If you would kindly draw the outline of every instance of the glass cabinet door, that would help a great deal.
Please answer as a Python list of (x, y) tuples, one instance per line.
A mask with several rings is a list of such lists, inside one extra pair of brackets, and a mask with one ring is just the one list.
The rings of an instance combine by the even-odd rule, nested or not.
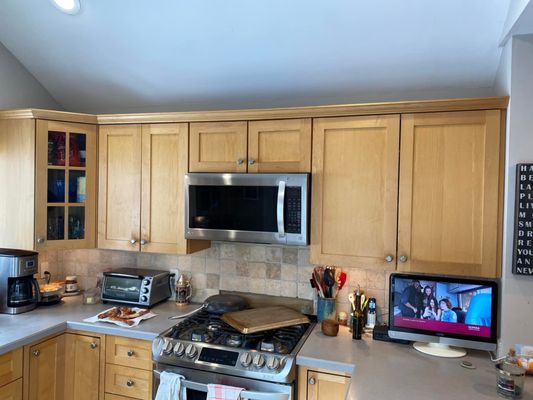
[(37, 248), (44, 247), (50, 248), (89, 247), (94, 247), (95, 235), (95, 186), (96, 164), (96, 128), (91, 125), (64, 123), (49, 121), (37, 121), (37, 155), (36, 159), (37, 167), (36, 197), (37, 201), (36, 232)]

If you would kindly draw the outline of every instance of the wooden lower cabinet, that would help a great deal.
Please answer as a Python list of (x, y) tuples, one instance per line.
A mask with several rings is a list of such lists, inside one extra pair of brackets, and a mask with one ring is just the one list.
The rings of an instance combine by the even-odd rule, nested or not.
[(25, 396), (28, 400), (50, 400), (63, 399), (65, 360), (65, 335), (60, 335), (39, 343), (25, 347), (25, 359), (28, 361), (26, 366), (28, 370), (24, 375), (24, 379), (27, 384), (27, 397)]
[(101, 345), (104, 341), (99, 337), (89, 336), (70, 333), (66, 333), (65, 338), (66, 355), (65, 362), (65, 379), (64, 392), (65, 400), (69, 399), (84, 400), (98, 400), (103, 392), (103, 378), (100, 367), (105, 353), (102, 350)]
[(21, 348), (0, 356), (0, 387), (1, 387), (22, 377), (23, 359), (23, 355), (22, 348)]
[(152, 371), (133, 368), (110, 364), (106, 365), (105, 389), (106, 393), (111, 393), (144, 400), (150, 400), (152, 396)]
[(152, 370), (152, 362), (151, 341), (133, 339), (116, 336), (107, 336), (106, 341), (106, 363), (107, 363), (141, 369)]
[(114, 394), (106, 393), (104, 399), (105, 400), (131, 400), (131, 398), (129, 397), (117, 395)]
[(299, 367), (298, 372), (298, 400), (344, 400), (350, 384), (350, 377), (346, 375), (336, 373), (329, 371), (309, 369), (305, 367)]
[(22, 400), (23, 392), (22, 378), (8, 384), (4, 386), (0, 387), (0, 400)]

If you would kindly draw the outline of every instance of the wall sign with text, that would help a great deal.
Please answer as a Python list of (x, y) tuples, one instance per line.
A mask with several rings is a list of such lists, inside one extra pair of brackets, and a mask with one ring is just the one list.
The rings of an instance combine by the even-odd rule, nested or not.
[(526, 164), (517, 164), (516, 198), (515, 213), (514, 247), (513, 270), (513, 274), (526, 275), (533, 275), (533, 164), (530, 163)]

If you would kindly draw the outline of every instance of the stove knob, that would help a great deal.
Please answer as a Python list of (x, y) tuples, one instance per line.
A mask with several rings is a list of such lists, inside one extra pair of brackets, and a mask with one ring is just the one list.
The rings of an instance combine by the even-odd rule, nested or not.
[(195, 346), (191, 344), (190, 344), (186, 347), (185, 352), (186, 356), (191, 359), (195, 357), (197, 353), (197, 350)]
[(240, 358), (240, 362), (243, 367), (248, 367), (252, 362), (252, 357), (250, 353), (248, 352), (244, 353), (243, 353)]
[(253, 363), (254, 367), (258, 368), (262, 368), (264, 366), (265, 362), (264, 356), (260, 354), (256, 354), (253, 359)]
[(169, 355), (171, 354), (173, 349), (173, 345), (172, 342), (166, 340), (163, 346), (163, 353), (167, 355)]
[(184, 354), (185, 350), (185, 346), (181, 343), (177, 343), (174, 347), (174, 354), (179, 357), (180, 357)]
[(266, 364), (267, 368), (271, 370), (275, 370), (279, 369), (280, 365), (280, 363), (278, 359), (275, 357), (271, 356), (267, 358)]

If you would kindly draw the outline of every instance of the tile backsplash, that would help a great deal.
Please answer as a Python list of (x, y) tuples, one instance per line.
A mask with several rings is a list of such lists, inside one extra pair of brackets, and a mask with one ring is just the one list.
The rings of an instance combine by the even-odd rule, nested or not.
[[(40, 271), (49, 270), (54, 277), (63, 278), (67, 275), (77, 275), (81, 289), (95, 286), (98, 274), (107, 270), (123, 267), (133, 267), (173, 270), (191, 274), (194, 292), (193, 301), (201, 302), (210, 295), (216, 294), (221, 290), (235, 291), (309, 299), (313, 299), (313, 290), (310, 285), (309, 281), (313, 267), (309, 262), (309, 247), (288, 247), (271, 245), (213, 242), (211, 248), (189, 255), (154, 254), (96, 249), (86, 250), (54, 250), (44, 251), (39, 254)], [(348, 294), (360, 285), (368, 297), (375, 297), (378, 305), (378, 314), (386, 313), (388, 302), (388, 273), (384, 271), (360, 268), (342, 268), (349, 275), (346, 284), (338, 296), (338, 311), (349, 311)]]

